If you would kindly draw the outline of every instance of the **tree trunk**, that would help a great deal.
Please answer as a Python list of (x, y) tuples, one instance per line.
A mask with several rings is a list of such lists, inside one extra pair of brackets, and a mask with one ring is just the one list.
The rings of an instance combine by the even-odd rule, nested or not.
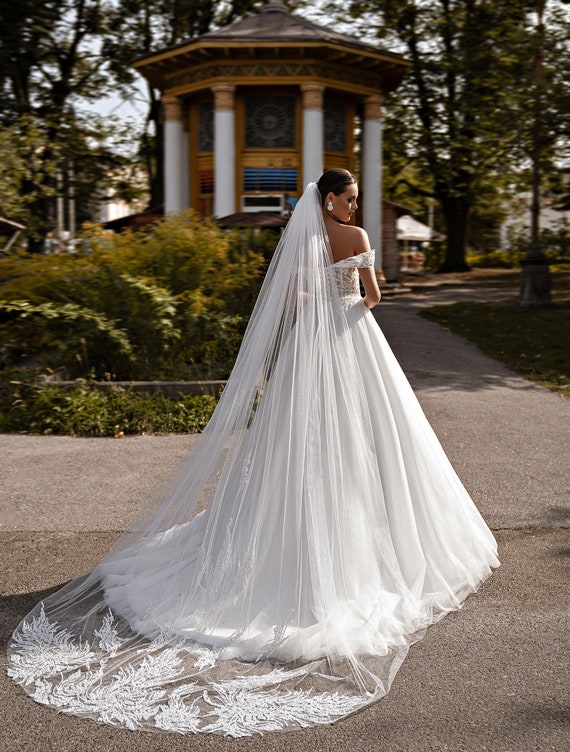
[(447, 230), (447, 245), (445, 259), (442, 266), (438, 269), (438, 273), (463, 272), (471, 270), (465, 261), (467, 232), (470, 204), (464, 197), (456, 196), (454, 197), (441, 197), (440, 201)]
[(537, 16), (537, 45), (535, 53), (534, 70), (535, 77), (534, 116), (532, 131), (532, 192), (531, 215), (531, 236), (529, 249), (522, 262), (519, 304), (520, 308), (542, 308), (552, 306), (551, 295), (551, 283), (548, 261), (541, 248), (540, 235), (540, 192), (542, 172), (543, 130), (543, 57), (544, 37), (543, 14), (546, 3), (545, 0), (536, 0), (535, 5)]
[[(149, 201), (149, 208), (154, 208), (164, 204), (164, 156), (163, 152), (164, 146), (164, 128), (162, 118), (160, 97), (158, 98), (154, 89), (149, 84), (148, 88), (149, 96), (149, 111), (147, 117), (147, 127), (143, 139), (145, 156), (149, 181), (150, 196)], [(150, 136), (148, 127), (152, 124), (154, 132), (154, 136)]]

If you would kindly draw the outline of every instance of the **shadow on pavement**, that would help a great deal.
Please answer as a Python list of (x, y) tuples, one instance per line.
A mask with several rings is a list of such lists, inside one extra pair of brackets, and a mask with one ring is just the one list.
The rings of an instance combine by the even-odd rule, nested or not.
[(2, 615), (0, 621), (0, 645), (4, 652), (12, 633), (19, 623), (38, 603), (57, 591), (67, 583), (61, 583), (59, 585), (42, 590), (33, 591), (21, 594), (5, 595), (0, 597), (0, 614)]

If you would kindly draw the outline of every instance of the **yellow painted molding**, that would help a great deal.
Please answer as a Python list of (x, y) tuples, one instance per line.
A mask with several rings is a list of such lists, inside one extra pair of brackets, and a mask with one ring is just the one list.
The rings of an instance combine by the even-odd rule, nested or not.
[(222, 83), (217, 83), (210, 86), (210, 88), (214, 95), (214, 105), (216, 110), (235, 110), (235, 96), (236, 86), (232, 84)]
[(373, 95), (366, 98), (364, 104), (364, 120), (380, 120), (382, 117), (382, 107), (384, 100), (384, 96), (378, 95)]
[(170, 95), (163, 95), (161, 98), (161, 102), (163, 110), (164, 121), (178, 121), (182, 120), (182, 102), (178, 96)]
[(304, 109), (323, 109), (325, 86), (321, 83), (310, 82), (312, 83), (304, 83), (300, 85), (302, 93), (302, 103)]

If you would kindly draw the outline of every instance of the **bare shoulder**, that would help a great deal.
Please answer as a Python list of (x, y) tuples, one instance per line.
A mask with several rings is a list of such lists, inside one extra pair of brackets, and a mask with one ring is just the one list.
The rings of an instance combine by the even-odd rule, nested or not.
[(356, 255), (370, 250), (370, 241), (367, 232), (362, 228), (357, 226), (347, 225), (345, 227), (350, 234), (346, 237), (350, 237), (353, 253)]
[(353, 225), (342, 225), (335, 222), (331, 221), (327, 223), (327, 229), (334, 261), (337, 262), (346, 258), (357, 255), (370, 250), (370, 245), (367, 233), (364, 229)]

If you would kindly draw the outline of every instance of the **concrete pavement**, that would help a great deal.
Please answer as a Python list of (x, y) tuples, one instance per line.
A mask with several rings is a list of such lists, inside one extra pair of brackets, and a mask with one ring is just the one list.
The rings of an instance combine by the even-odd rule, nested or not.
[[(453, 463), (498, 540), (502, 566), (461, 609), (430, 629), (424, 640), (412, 648), (386, 699), (330, 727), (236, 740), (207, 736), (176, 736), (119, 730), (58, 713), (34, 703), (2, 674), (0, 678), (0, 697), (3, 719), (0, 729), (0, 749), (6, 752), (72, 752), (86, 748), (94, 752), (206, 750), (238, 750), (386, 752), (527, 752), (570, 749), (567, 672), (568, 660), (568, 449), (570, 402), (513, 374), (464, 340), (415, 315), (421, 306), (486, 294), (464, 286), (389, 299), (374, 312)], [(43, 595), (97, 563), (151, 489), (163, 479), (195, 439), (190, 436), (136, 437), (118, 440), (1, 435), (2, 493), (0, 500), (0, 544), (2, 552), (0, 629), (4, 646), (14, 626)], [(505, 296), (504, 289), (486, 295)]]

